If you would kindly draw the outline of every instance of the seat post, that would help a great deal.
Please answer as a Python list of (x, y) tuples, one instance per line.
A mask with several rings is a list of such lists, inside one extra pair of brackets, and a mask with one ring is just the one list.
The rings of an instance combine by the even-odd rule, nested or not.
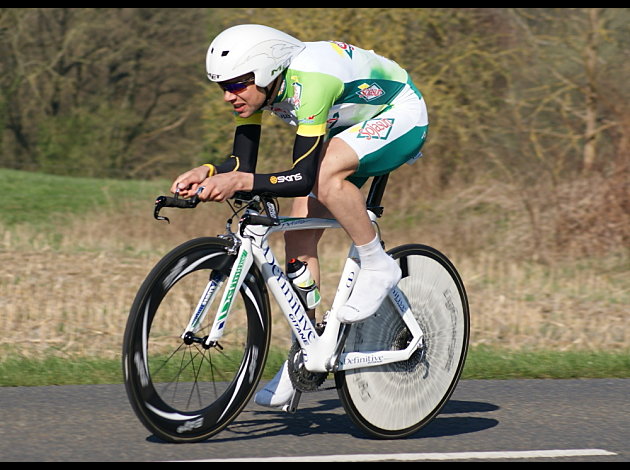
[(375, 213), (379, 218), (382, 214), (383, 208), (381, 205), (382, 198), (384, 194), (385, 188), (389, 177), (389, 173), (377, 176), (373, 178), (366, 202), (367, 208)]

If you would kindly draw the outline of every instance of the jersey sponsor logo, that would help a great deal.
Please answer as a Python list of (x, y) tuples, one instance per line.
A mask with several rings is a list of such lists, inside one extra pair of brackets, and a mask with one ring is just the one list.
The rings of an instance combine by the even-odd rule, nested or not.
[(289, 175), (284, 175), (278, 176), (272, 175), (269, 179), (270, 183), (276, 185), (274, 184), (279, 184), (289, 182), (299, 181), (303, 178), (302, 177), (301, 173), (295, 173), (297, 174)]
[(301, 99), (302, 89), (303, 85), (297, 81), (297, 77), (293, 76), (292, 75), (291, 79), (295, 81), (292, 83), (293, 93), (293, 97), (289, 98), (289, 102), (291, 103), (295, 110), (299, 109), (301, 105)]
[(311, 124), (317, 116), (315, 113), (314, 115), (308, 116), (302, 119), (299, 119), (298, 122), (300, 124)]
[(351, 45), (346, 43), (335, 41), (331, 41), (331, 44), (334, 49), (341, 55), (346, 54), (351, 60), (352, 58), (354, 49), (356, 49)]
[(358, 87), (360, 90), (356, 93), (359, 97), (368, 102), (383, 96), (385, 92), (378, 84), (374, 83), (370, 84), (364, 83)]
[(291, 113), (291, 112), (280, 107), (274, 106), (269, 107), (271, 113), (272, 113), (281, 119), (285, 121), (289, 121), (293, 119), (294, 117)]
[(358, 133), (357, 138), (362, 138), (370, 140), (375, 139), (386, 140), (391, 132), (395, 119), (391, 118), (381, 118), (377, 119), (372, 119), (365, 122)]

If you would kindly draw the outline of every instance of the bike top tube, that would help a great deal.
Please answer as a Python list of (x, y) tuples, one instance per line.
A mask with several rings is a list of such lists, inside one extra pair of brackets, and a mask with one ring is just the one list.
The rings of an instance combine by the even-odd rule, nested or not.
[[(384, 209), (381, 205), (382, 200), (389, 176), (389, 173), (373, 177), (366, 201), (366, 208), (372, 212), (377, 217), (381, 217)], [(259, 196), (262, 207), (262, 211), (267, 215), (253, 215), (248, 223), (269, 226), (274, 226), (279, 225), (278, 214), (274, 212), (277, 209), (272, 201), (279, 196), (271, 193), (267, 193)], [(189, 208), (195, 208), (201, 202), (197, 195), (189, 199), (179, 199), (177, 193), (174, 197), (164, 196), (160, 196), (156, 199), (154, 211), (154, 218), (157, 220), (164, 220), (170, 223), (167, 217), (159, 215), (160, 210), (164, 207)], [(248, 205), (255, 197), (252, 193), (244, 192), (238, 192), (231, 198), (240, 201)]]

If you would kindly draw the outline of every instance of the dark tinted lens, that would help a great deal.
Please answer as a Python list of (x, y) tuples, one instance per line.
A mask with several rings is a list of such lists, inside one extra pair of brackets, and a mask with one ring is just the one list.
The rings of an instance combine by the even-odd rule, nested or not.
[(242, 91), (247, 87), (247, 83), (239, 82), (235, 83), (222, 84), (220, 85), (223, 90), (232, 93), (237, 93)]
[(253, 83), (253, 79), (249, 79), (242, 81), (238, 82), (224, 83), (219, 84), (221, 88), (225, 91), (236, 94), (241, 92), (245, 90), (249, 84)]

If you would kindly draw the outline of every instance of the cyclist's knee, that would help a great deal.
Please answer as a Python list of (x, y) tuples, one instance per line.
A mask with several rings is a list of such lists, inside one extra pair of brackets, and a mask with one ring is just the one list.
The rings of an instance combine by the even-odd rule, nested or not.
[(346, 177), (352, 173), (342, 172), (330, 172), (329, 174), (321, 173), (319, 178), (317, 192), (317, 200), (326, 207), (330, 207), (329, 204), (334, 202), (341, 196), (343, 196), (345, 187)]

